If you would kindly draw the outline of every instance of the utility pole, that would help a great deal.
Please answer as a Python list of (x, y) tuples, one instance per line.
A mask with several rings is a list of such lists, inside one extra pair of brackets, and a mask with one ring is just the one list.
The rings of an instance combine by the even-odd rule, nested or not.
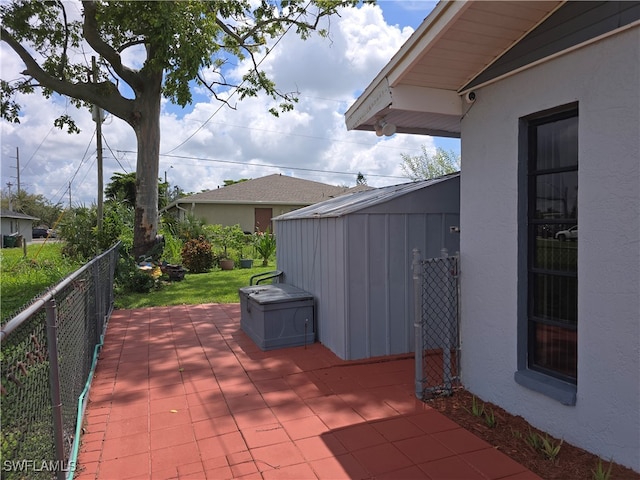
[[(21, 189), (20, 174), (19, 153), (19, 147), (16, 147), (16, 169), (17, 173), (15, 178), (17, 178), (17, 192), (16, 197), (17, 203), (19, 202), (20, 198)], [(17, 204), (15, 209), (19, 209), (19, 205)], [(13, 168), (15, 167), (10, 167)], [(13, 185), (12, 183), (11, 186)]]
[[(96, 123), (97, 151), (98, 186), (97, 211), (97, 228), (98, 232), (102, 232), (103, 220), (103, 170), (102, 147), (102, 136), (101, 132), (102, 116), (102, 110), (96, 105), (94, 105), (92, 113), (93, 119)], [(95, 55), (92, 59), (93, 80), (95, 84), (98, 82), (98, 72)]]
[(19, 152), (19, 147), (16, 147), (16, 161), (17, 167), (16, 165), (17, 171), (17, 187), (18, 197), (20, 197), (21, 190), (20, 173)]
[(69, 191), (69, 209), (71, 212), (72, 204), (71, 187), (71, 182), (69, 182), (68, 193)]

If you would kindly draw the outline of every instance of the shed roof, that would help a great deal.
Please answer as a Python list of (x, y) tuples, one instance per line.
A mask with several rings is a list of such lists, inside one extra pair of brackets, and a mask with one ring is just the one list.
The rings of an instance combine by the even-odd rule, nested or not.
[(9, 210), (2, 209), (1, 211), (0, 209), (0, 217), (9, 218), (19, 219), (30, 220), (39, 220), (39, 218), (37, 217), (30, 216), (20, 212), (17, 212)]
[(341, 217), (391, 200), (421, 189), (459, 177), (460, 173), (454, 173), (433, 179), (413, 182), (378, 188), (347, 194), (312, 205), (275, 217), (276, 221), (313, 218), (322, 218)]
[(359, 189), (359, 187), (350, 188), (330, 185), (318, 182), (301, 179), (279, 174), (275, 174), (253, 179), (185, 197), (179, 199), (174, 203), (209, 203), (280, 204), (307, 205), (319, 202)]

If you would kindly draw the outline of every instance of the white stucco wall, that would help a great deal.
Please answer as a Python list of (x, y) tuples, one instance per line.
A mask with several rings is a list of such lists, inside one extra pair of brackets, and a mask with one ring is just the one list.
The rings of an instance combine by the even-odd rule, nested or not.
[[(640, 471), (640, 168), (640, 28), (636, 27), (477, 90), (477, 99), (464, 118), (462, 126), (461, 243), (462, 376), (464, 385), (476, 395), (528, 420), (533, 425), (572, 444)], [(576, 406), (567, 406), (517, 384), (514, 380), (517, 363), (517, 219), (518, 118), (575, 101), (579, 102), (579, 215), (580, 234), (578, 260), (578, 377)]]

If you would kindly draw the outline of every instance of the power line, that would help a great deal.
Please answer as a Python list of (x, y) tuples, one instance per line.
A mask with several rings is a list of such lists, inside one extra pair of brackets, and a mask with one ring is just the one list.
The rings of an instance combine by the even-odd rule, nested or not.
[[(305, 138), (330, 141), (336, 143), (359, 145), (370, 147), (382, 148), (389, 149), (406, 151), (409, 150), (419, 150), (419, 148), (409, 148), (389, 145), (385, 145), (386, 141), (384, 141), (373, 144), (369, 142), (359, 142), (343, 140), (336, 140), (328, 137), (309, 135), (294, 133), (282, 133), (278, 131), (246, 126), (247, 125), (236, 125), (223, 122), (209, 122), (210, 119), (206, 121), (209, 123), (231, 127), (263, 132), (283, 136), (288, 136)], [(167, 152), (167, 155), (177, 149), (177, 147)]]
[[(311, 1), (309, 1), (300, 14), (296, 18), (278, 38), (270, 49), (268, 48), (263, 58), (257, 63), (256, 68), (260, 66), (265, 61), (268, 56), (275, 48), (307, 9), (311, 5)], [(224, 107), (227, 102), (222, 102), (218, 108), (214, 111), (210, 117), (182, 142), (166, 153), (169, 154), (173, 152), (186, 143), (192, 138)], [(229, 100), (237, 93), (239, 89), (245, 82), (244, 78), (243, 81), (237, 86), (234, 89), (229, 96)]]
[[(28, 166), (30, 162), (34, 157), (50, 134), (51, 134), (55, 127), (55, 125), (52, 125), (48, 132), (35, 150), (22, 168), (24, 170)], [(65, 109), (64, 113), (66, 114), (68, 111), (69, 105), (69, 101), (70, 100), (66, 99)]]
[(118, 164), (122, 169), (125, 173), (129, 173), (126, 168), (122, 165), (120, 161), (116, 156), (115, 154), (106, 140), (106, 139), (103, 134), (102, 137), (108, 149)]
[[(78, 167), (73, 175), (70, 180), (68, 180), (64, 190), (60, 195), (61, 199), (56, 203), (61, 203), (62, 199), (66, 194), (79, 172), (87, 156), (88, 151), (92, 144), (95, 136), (95, 129), (94, 131), (83, 156)], [(85, 177), (86, 179), (86, 174)]]
[[(295, 170), (312, 172), (329, 174), (348, 175), (355, 175), (359, 172), (349, 172), (325, 170), (300, 167), (257, 163), (250, 163), (239, 161), (215, 159), (180, 155), (160, 154), (161, 157), (167, 157), (172, 158), (193, 160), (229, 164), (234, 164), (246, 166), (254, 166), (276, 168), (288, 170)], [(399, 176), (375, 174), (370, 174), (362, 173), (367, 177), (375, 177), (401, 179), (406, 179), (407, 177), (403, 176)], [(126, 153), (136, 153), (132, 151), (120, 151)]]
[(54, 126), (51, 126), (51, 127), (48, 132), (44, 137), (30, 157), (22, 168), (24, 171), (39, 150), (43, 144), (44, 142), (52, 132), (54, 130)]

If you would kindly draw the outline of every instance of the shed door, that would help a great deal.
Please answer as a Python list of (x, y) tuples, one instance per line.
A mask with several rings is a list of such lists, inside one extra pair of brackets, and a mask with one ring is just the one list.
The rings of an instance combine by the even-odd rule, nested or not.
[(273, 231), (272, 224), (271, 220), (273, 215), (272, 208), (255, 208), (255, 230), (258, 230), (264, 233), (268, 228), (271, 233)]

